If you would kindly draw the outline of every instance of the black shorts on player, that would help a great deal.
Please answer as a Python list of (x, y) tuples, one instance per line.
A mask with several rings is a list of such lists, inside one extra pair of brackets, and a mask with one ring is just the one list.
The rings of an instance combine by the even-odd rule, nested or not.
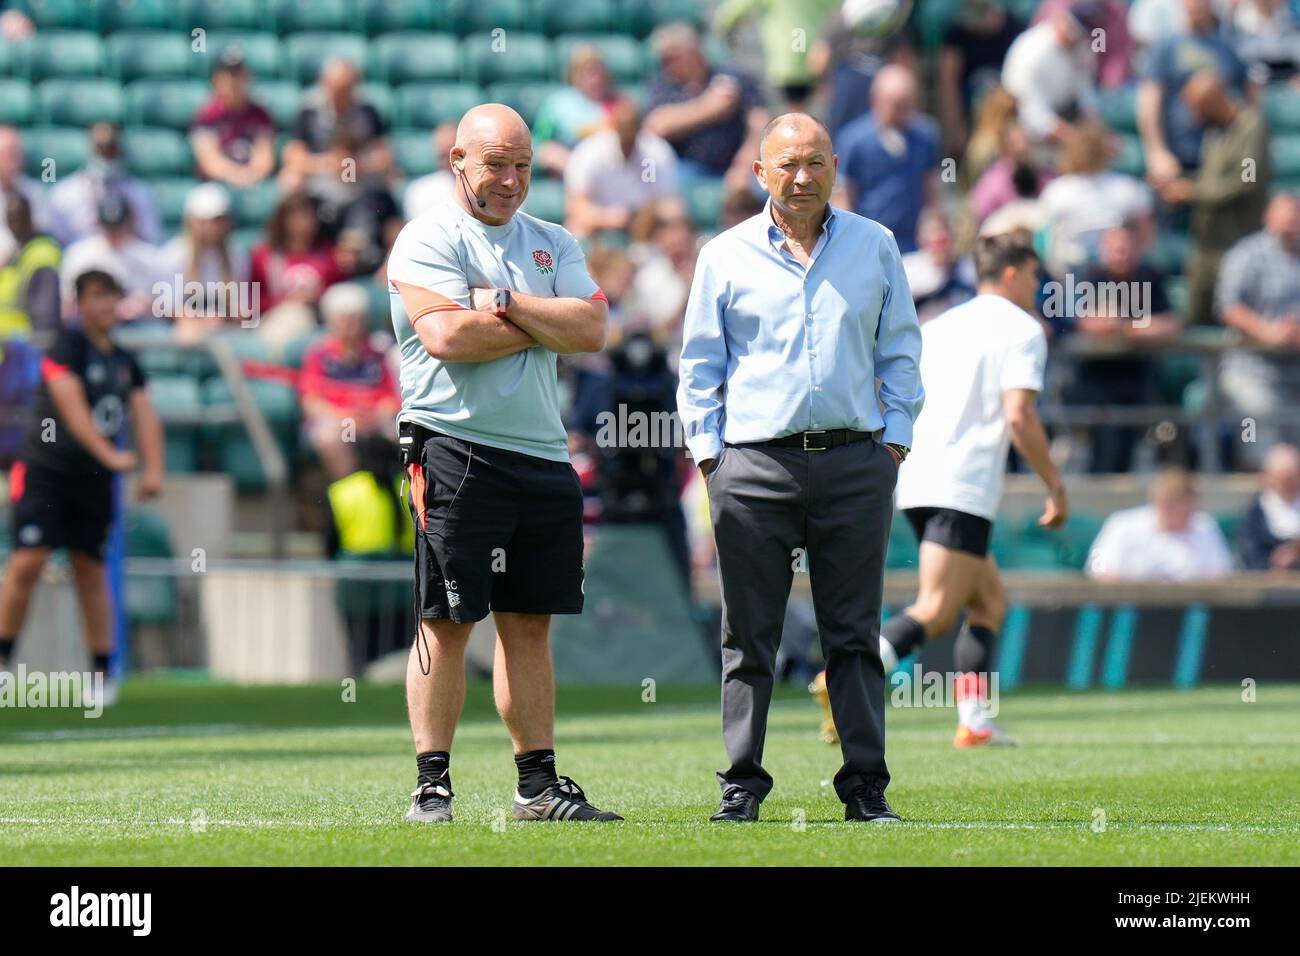
[(903, 510), (919, 541), (927, 541), (952, 550), (964, 552), (982, 559), (988, 554), (992, 523), (987, 519), (978, 516), (948, 508), (920, 507)]
[(483, 445), (416, 428), (419, 461), (408, 466), (416, 534), (417, 589), (421, 617), (468, 623), (483, 619), (491, 611), (537, 614), (579, 614), (583, 606), (583, 498), (578, 476), (570, 464)]
[(12, 507), (11, 524), (15, 548), (44, 548), (54, 550), (65, 548), (104, 559), (108, 534), (113, 517), (113, 480), (107, 476), (88, 476), (81, 479), (61, 471), (20, 461), (11, 470), (9, 482)]

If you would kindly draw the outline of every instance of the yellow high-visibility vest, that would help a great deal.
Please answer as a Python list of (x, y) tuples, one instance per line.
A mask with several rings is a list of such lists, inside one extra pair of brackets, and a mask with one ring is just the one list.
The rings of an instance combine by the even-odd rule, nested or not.
[(62, 251), (56, 242), (44, 236), (37, 236), (26, 243), (11, 263), (0, 269), (0, 338), (30, 337), (31, 331), (31, 321), (26, 309), (26, 297), (31, 278), (39, 269), (48, 267), (57, 271), (61, 262)]
[(408, 552), (414, 547), (414, 531), (408, 509), (401, 507), (401, 540), (397, 539), (396, 502), (402, 500), (400, 478), (395, 480), (394, 487), (397, 498), (378, 485), (369, 471), (358, 471), (330, 484), (327, 492), (342, 551), (353, 554), (376, 554), (401, 551)]

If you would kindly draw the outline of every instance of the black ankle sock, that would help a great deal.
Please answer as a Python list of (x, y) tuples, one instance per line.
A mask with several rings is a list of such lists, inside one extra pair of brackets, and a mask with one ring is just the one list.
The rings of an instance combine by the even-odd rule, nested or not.
[(449, 765), (450, 757), (449, 752), (441, 751), (434, 751), (417, 754), (418, 784), (434, 783), (443, 782), (450, 788)]
[(925, 628), (921, 623), (905, 614), (898, 614), (889, 618), (882, 627), (881, 634), (893, 647), (899, 660), (904, 659), (924, 644), (926, 637)]
[(555, 770), (555, 753), (553, 749), (541, 749), (514, 755), (519, 777), (518, 791), (522, 797), (529, 799), (537, 796), (558, 779)]
[(6, 663), (12, 658), (14, 648), (16, 644), (16, 637), (0, 637), (0, 663)]
[(93, 654), (93, 667), (95, 672), (108, 674), (111, 654), (98, 654)]
[(954, 647), (954, 665), (957, 671), (963, 673), (987, 673), (990, 667), (992, 652), (996, 637), (991, 629), (978, 625), (973, 626), (967, 623), (959, 630)]

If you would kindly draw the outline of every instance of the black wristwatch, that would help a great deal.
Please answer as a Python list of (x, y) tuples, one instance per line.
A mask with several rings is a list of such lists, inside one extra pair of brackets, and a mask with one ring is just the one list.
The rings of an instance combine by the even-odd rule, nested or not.
[(498, 317), (505, 318), (512, 301), (512, 293), (510, 289), (506, 288), (495, 289), (494, 314)]
[(894, 450), (898, 456), (900, 465), (908, 456), (910, 452), (910, 447), (895, 443), (885, 443), (886, 447)]

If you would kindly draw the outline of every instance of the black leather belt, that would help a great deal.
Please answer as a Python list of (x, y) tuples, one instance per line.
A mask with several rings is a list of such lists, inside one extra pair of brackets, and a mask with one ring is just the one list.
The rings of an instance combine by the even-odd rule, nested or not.
[(813, 430), (797, 433), (766, 441), (756, 442), (738, 443), (745, 447), (765, 447), (796, 448), (805, 451), (818, 451), (868, 440), (876, 439), (880, 432), (866, 432), (847, 429), (832, 429), (828, 430)]

